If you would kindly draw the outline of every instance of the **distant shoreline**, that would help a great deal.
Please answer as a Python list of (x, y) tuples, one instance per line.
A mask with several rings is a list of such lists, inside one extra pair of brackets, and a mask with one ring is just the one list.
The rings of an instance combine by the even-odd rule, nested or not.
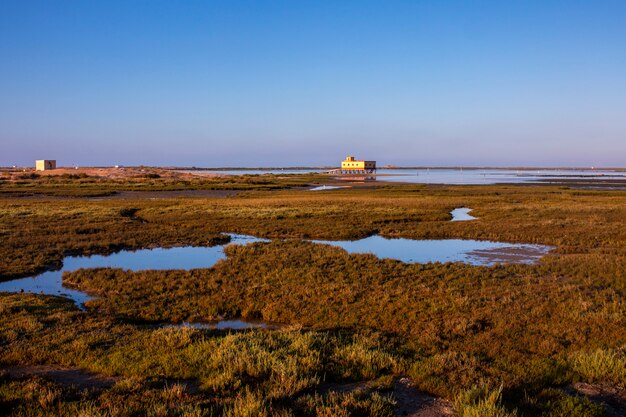
[[(438, 170), (505, 170), (535, 171), (537, 170), (546, 171), (559, 171), (563, 170), (576, 171), (611, 171), (622, 172), (626, 171), (626, 167), (596, 167), (592, 168), (576, 167), (492, 167), (486, 166), (482, 167), (466, 166), (385, 166), (377, 168), (377, 170), (423, 170), (427, 169)], [(310, 167), (157, 167), (164, 169), (194, 171), (246, 171), (271, 170), (275, 171), (284, 170), (327, 170), (338, 169), (338, 166), (312, 166)]]
[[(469, 171), (488, 170), (496, 170), (509, 171), (513, 170), (526, 171), (563, 171), (561, 170), (590, 172), (597, 171), (605, 171), (626, 172), (626, 167), (596, 167), (592, 168), (588, 167), (519, 167), (463, 166), (391, 166), (387, 165), (376, 169), (379, 171), (384, 170), (465, 170)], [(119, 168), (136, 169), (159, 169), (177, 171), (283, 171), (321, 171), (338, 169), (338, 166), (313, 166), (305, 167), (299, 166), (291, 167), (206, 167), (164, 166), (132, 165), (120, 165)], [(34, 169), (34, 166), (20, 166), (12, 167), (8, 166), (0, 167), (0, 171), (15, 170)], [(79, 165), (79, 168), (106, 169), (116, 167), (112, 166), (99, 166)], [(74, 166), (59, 166), (58, 169), (74, 169)]]

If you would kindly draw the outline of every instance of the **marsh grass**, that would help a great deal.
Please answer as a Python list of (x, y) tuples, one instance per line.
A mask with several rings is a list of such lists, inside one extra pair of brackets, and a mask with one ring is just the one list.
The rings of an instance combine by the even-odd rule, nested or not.
[[(113, 252), (118, 250), (160, 246), (209, 245), (218, 243), (217, 233), (232, 232), (256, 235), (261, 237), (339, 239), (357, 239), (377, 233), (391, 237), (426, 238), (468, 238), (557, 245), (560, 254), (623, 254), (625, 235), (623, 228), (617, 227), (626, 215), (625, 200), (620, 192), (582, 192), (549, 187), (499, 186), (479, 187), (450, 187), (385, 185), (377, 188), (337, 190), (329, 194), (318, 194), (302, 191), (249, 192), (234, 198), (149, 199), (88, 201), (79, 199), (26, 199), (8, 198), (0, 199), (0, 236), (5, 244), (0, 247), (0, 254), (7, 262), (0, 270), (0, 280), (30, 275), (43, 270), (60, 266), (63, 256)], [(481, 220), (463, 224), (451, 223), (449, 211), (457, 206), (472, 206)], [(76, 180), (67, 179), (69, 189), (81, 189)], [(130, 208), (141, 221), (121, 215)], [(282, 187), (288, 187), (290, 180), (274, 179)]]
[[(459, 389), (467, 389), (483, 380), (493, 383), (504, 381), (506, 389), (537, 384), (541, 387), (573, 381), (573, 368), (567, 364), (567, 356), (587, 348), (625, 339), (624, 314), (614, 314), (625, 307), (605, 302), (610, 297), (616, 297), (614, 284), (620, 275), (614, 268), (586, 263), (584, 267), (571, 259), (538, 264), (480, 267), (458, 264), (409, 265), (368, 255), (350, 255), (338, 248), (297, 241), (277, 241), (226, 248), (228, 257), (210, 269), (187, 271), (147, 271), (133, 272), (116, 269), (79, 270), (65, 275), (64, 282), (95, 294), (98, 298), (88, 303), (88, 308), (109, 313), (124, 320), (173, 321), (244, 317), (321, 329), (336, 328), (373, 329), (398, 336), (374, 341), (360, 340), (358, 345), (343, 344), (337, 354), (350, 361), (341, 368), (345, 375), (357, 379), (374, 379), (382, 372), (396, 374), (408, 372), (422, 390), (449, 397)], [(590, 288), (585, 282), (590, 273), (603, 286)], [(390, 345), (396, 351), (405, 353), (389, 356)], [(400, 359), (415, 358), (410, 364)], [(588, 258), (580, 257), (580, 262), (587, 262)]]
[(341, 417), (360, 416), (392, 417), (394, 414), (394, 409), (395, 401), (388, 395), (383, 395), (376, 393), (369, 395), (361, 391), (346, 393), (337, 393), (333, 392), (324, 397), (317, 395), (307, 395), (298, 399), (298, 404), (303, 416), (318, 417), (332, 417), (337, 416)]
[(611, 384), (622, 388), (626, 387), (626, 352), (622, 349), (598, 349), (591, 352), (577, 352), (570, 357), (572, 367), (586, 382), (607, 382)]
[[(76, 310), (72, 304), (56, 297), (0, 294), (0, 301), (9, 312), (0, 324), (0, 340), (5, 341), (14, 324), (29, 321), (45, 322), (45, 327), (25, 328), (9, 343), (0, 345), (0, 363), (51, 363), (122, 378), (109, 389), (85, 395), (69, 391), (57, 384), (38, 379), (15, 382), (0, 379), (0, 402), (13, 411), (12, 415), (69, 415), (82, 407), (109, 415), (181, 415), (188, 412), (205, 415), (301, 415), (307, 406), (344, 410), (350, 415), (389, 415), (393, 403), (378, 395), (375, 389), (358, 395), (347, 393), (330, 397), (315, 394), (322, 382), (353, 382), (362, 378), (362, 371), (355, 368), (355, 360), (372, 360), (368, 354), (376, 335), (371, 333), (291, 330), (277, 331), (254, 331), (234, 333), (186, 328), (159, 328), (128, 325), (110, 319), (91, 317)], [(197, 381), (201, 389), (199, 393), (190, 393), (181, 381)], [(393, 357), (395, 352), (385, 352), (379, 346), (377, 356)], [(392, 370), (378, 368), (376, 375), (391, 375)], [(118, 403), (121, 398), (126, 398), (123, 404)]]
[(17, 197), (32, 196), (73, 197), (97, 197), (114, 195), (119, 192), (128, 191), (165, 191), (198, 190), (273, 190), (295, 187), (305, 187), (312, 183), (322, 183), (331, 180), (328, 176), (317, 174), (293, 174), (277, 175), (273, 174), (259, 175), (191, 176), (164, 170), (147, 168), (144, 173), (120, 178), (113, 178), (105, 176), (89, 175), (84, 173), (41, 176), (35, 172), (17, 173), (5, 173), (0, 180), (0, 195)]
[(494, 389), (490, 389), (484, 386), (476, 386), (458, 394), (455, 400), (456, 409), (459, 417), (517, 417), (517, 410), (509, 411), (502, 405), (502, 387)]
[[(237, 397), (243, 414), (247, 408), (277, 415), (386, 414), (391, 402), (375, 392), (323, 395), (317, 389), (327, 381), (381, 380), (383, 392), (391, 379), (408, 373), (420, 389), (452, 399), (475, 387), (504, 387), (496, 402), (490, 390), (466, 398), (473, 407), (490, 407), (509, 413), (517, 407), (519, 415), (582, 415), (599, 412), (595, 405), (551, 390), (581, 379), (623, 385), (623, 348), (626, 338), (626, 228), (626, 196), (621, 192), (576, 191), (557, 187), (501, 186), (429, 186), (392, 184), (374, 188), (335, 190), (324, 195), (297, 191), (249, 191), (232, 198), (90, 201), (78, 199), (0, 199), (0, 279), (8, 279), (59, 266), (63, 257), (156, 246), (209, 245), (224, 242), (223, 231), (289, 240), (227, 248), (228, 258), (209, 270), (132, 272), (110, 269), (80, 271), (64, 276), (65, 281), (98, 295), (86, 314), (76, 311), (70, 302), (51, 297), (1, 295), (0, 358), (1, 363), (49, 363), (77, 367), (138, 382), (107, 390), (105, 394), (69, 402), (65, 392), (50, 404), (57, 409), (109, 414), (125, 410), (144, 414), (233, 413)], [(303, 242), (299, 239), (355, 239), (378, 233), (387, 237), (427, 238), (467, 238), (554, 245), (557, 249), (538, 264), (479, 267), (457, 264), (408, 265), (367, 255), (350, 255), (337, 248)], [(254, 331), (232, 334), (191, 329), (157, 329), (150, 322), (208, 320), (222, 317), (261, 319), (294, 326), (276, 332)], [(80, 193), (108, 189), (89, 178), (63, 179), (63, 185), (40, 179), (8, 180), (1, 183), (2, 191), (35, 194), (54, 190)], [(203, 394), (179, 396), (176, 389), (155, 388), (149, 384), (166, 379), (198, 380)], [(38, 400), (24, 402), (22, 394), (5, 395), (14, 415), (44, 415)], [(471, 206), (479, 221), (449, 223), (452, 207)], [(143, 178), (137, 188), (166, 187), (164, 178)], [(2, 381), (2, 391), (24, 392), (23, 383)], [(119, 408), (122, 394), (132, 399), (128, 409)], [(270, 179), (282, 188), (282, 179)]]
[(546, 388), (532, 395), (526, 394), (524, 399), (519, 404), (522, 411), (523, 415), (539, 415), (547, 417), (568, 417), (572, 416), (591, 417), (604, 417), (608, 415), (601, 403), (595, 402), (585, 397), (572, 395), (567, 394), (563, 389), (555, 388)]

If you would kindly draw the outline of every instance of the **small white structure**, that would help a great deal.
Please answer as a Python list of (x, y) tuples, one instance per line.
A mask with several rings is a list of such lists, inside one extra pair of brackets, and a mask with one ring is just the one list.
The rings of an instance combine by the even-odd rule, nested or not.
[(39, 171), (52, 170), (56, 169), (56, 160), (36, 160), (36, 171)]

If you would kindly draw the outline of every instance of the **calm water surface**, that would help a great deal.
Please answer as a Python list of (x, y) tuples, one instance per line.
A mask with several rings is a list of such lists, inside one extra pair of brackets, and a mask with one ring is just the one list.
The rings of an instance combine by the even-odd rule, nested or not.
[(319, 186), (309, 189), (309, 191), (318, 191), (331, 190), (345, 188), (349, 188), (349, 186), (337, 186), (325, 185), (321, 185), (323, 186)]
[[(394, 259), (408, 263), (449, 262), (461, 262), (473, 265), (492, 265), (500, 263), (534, 263), (549, 252), (552, 248), (547, 246), (458, 239), (432, 240), (388, 239), (377, 235), (363, 239), (354, 241), (313, 241), (317, 243), (340, 247), (350, 253), (370, 253), (380, 258)], [(9, 281), (0, 283), (0, 291), (41, 293), (69, 297), (80, 306), (92, 297), (83, 292), (66, 288), (62, 284), (63, 272), (76, 270), (82, 268), (96, 268), (103, 267), (120, 268), (135, 271), (153, 269), (157, 270), (207, 268), (212, 267), (218, 261), (226, 258), (223, 245), (211, 247), (180, 247), (164, 249), (151, 249), (132, 251), (123, 251), (106, 256), (74, 257), (65, 257), (61, 270), (45, 272), (37, 276)], [(268, 240), (250, 236), (231, 234), (231, 244), (245, 244), (257, 242), (268, 242)], [(238, 325), (247, 326), (246, 322), (236, 321), (211, 323), (201, 325), (216, 328), (234, 328)], [(257, 323), (256, 327), (263, 327), (262, 323)]]
[[(86, 257), (66, 257), (60, 270), (45, 272), (36, 276), (4, 282), (0, 282), (0, 291), (17, 292), (25, 292), (67, 296), (73, 300), (80, 306), (92, 297), (83, 292), (67, 288), (62, 285), (62, 276), (64, 272), (74, 271), (83, 268), (101, 268), (105, 267), (118, 268), (135, 271), (153, 269), (159, 270), (172, 269), (182, 269), (209, 268), (222, 259), (226, 258), (224, 251), (224, 245), (209, 247), (184, 247), (149, 249), (133, 251), (122, 251), (109, 255), (104, 256), (98, 255)], [(230, 244), (245, 244), (267, 240), (243, 235), (229, 234), (231, 238)]]
[(571, 179), (626, 179), (626, 173), (614, 171), (582, 170), (493, 170), (441, 169), (378, 169), (376, 180), (381, 181), (406, 182), (432, 184), (460, 184), (458, 185), (509, 183), (516, 183)]
[(517, 263), (530, 264), (536, 262), (553, 248), (548, 246), (528, 244), (517, 244), (487, 241), (456, 239), (430, 240), (416, 240), (400, 238), (394, 238), (390, 239), (379, 236), (372, 236), (367, 238), (355, 241), (314, 241), (315, 243), (326, 244), (342, 248), (350, 253), (370, 253), (380, 258), (394, 259), (407, 263), (452, 262), (461, 262), (478, 266), (489, 266), (501, 263)]
[(469, 212), (473, 210), (469, 208), (457, 208), (451, 211), (452, 218), (451, 221), (469, 221), (477, 219), (477, 218), (469, 214)]
[(279, 325), (272, 324), (261, 322), (252, 322), (240, 320), (224, 320), (210, 323), (193, 323), (185, 322), (175, 325), (166, 325), (165, 327), (189, 328), (204, 329), (227, 329), (240, 330), (253, 328), (272, 329), (279, 328)]

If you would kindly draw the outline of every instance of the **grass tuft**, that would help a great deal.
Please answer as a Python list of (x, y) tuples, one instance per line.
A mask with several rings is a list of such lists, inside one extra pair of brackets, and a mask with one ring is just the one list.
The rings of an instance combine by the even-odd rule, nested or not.
[(517, 417), (517, 410), (509, 411), (502, 405), (502, 387), (495, 389), (491, 389), (484, 386), (476, 386), (468, 390), (463, 391), (457, 395), (455, 402), (455, 406), (459, 417)]

